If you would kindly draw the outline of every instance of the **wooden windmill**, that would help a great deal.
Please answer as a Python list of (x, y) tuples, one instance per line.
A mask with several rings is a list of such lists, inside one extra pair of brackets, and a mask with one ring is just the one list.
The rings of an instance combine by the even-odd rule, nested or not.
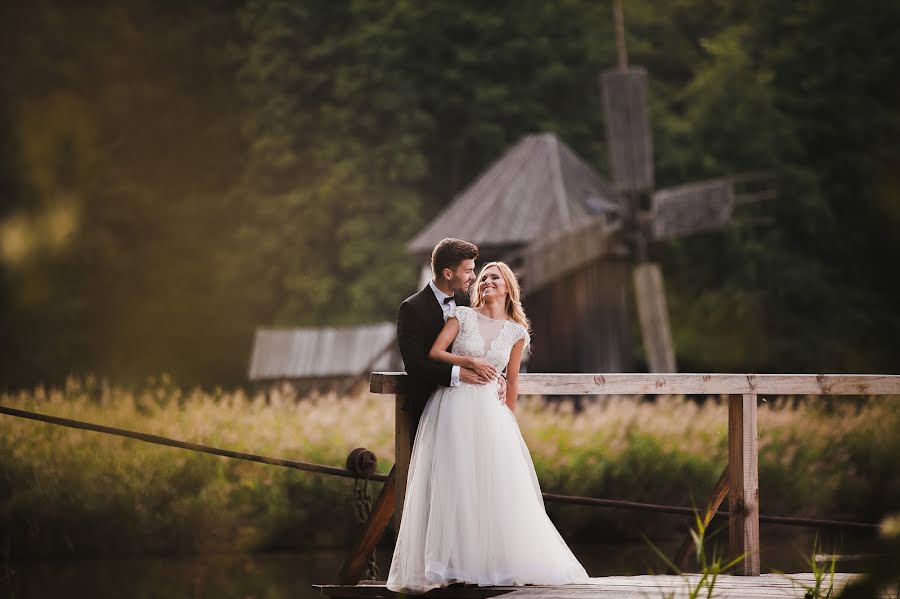
[[(735, 184), (766, 180), (761, 174), (720, 178), (654, 191), (654, 170), (647, 104), (647, 74), (642, 68), (629, 68), (625, 51), (621, 7), (617, 1), (615, 8), (619, 65), (601, 75), (612, 182), (608, 182), (552, 132), (527, 135), (488, 168), (412, 239), (407, 247), (422, 269), (420, 289), (431, 275), (428, 260), (432, 247), (444, 237), (461, 237), (480, 246), (479, 261), (502, 260), (511, 265), (522, 283), (524, 303), (532, 320), (534, 347), (527, 366), (531, 372), (626, 372), (633, 369), (630, 327), (630, 298), (634, 297), (648, 368), (652, 372), (677, 372), (660, 265), (649, 261), (649, 245), (731, 224), (734, 208), (741, 203), (772, 196), (772, 192), (735, 194)], [(639, 203), (643, 195), (650, 194), (650, 210), (641, 210)], [(633, 285), (633, 296), (626, 291)]]
[[(735, 194), (735, 184), (765, 185), (769, 176), (764, 173), (752, 173), (703, 181), (666, 189), (654, 190), (653, 145), (648, 115), (647, 72), (641, 67), (629, 67), (625, 45), (621, 0), (614, 0), (614, 13), (618, 66), (601, 74), (600, 80), (606, 123), (606, 133), (613, 187), (619, 195), (618, 203), (622, 211), (620, 235), (630, 251), (633, 263), (632, 280), (641, 333), (649, 370), (653, 372), (677, 372), (662, 273), (659, 264), (649, 260), (647, 247), (651, 244), (704, 231), (720, 229), (731, 223), (735, 205), (773, 197), (775, 191), (760, 189), (753, 193)], [(537, 264), (544, 255), (568, 255), (570, 262), (589, 261), (599, 258), (598, 252), (582, 251), (572, 254), (572, 248), (589, 248), (593, 246), (587, 238), (598, 233), (588, 225), (533, 245), (525, 251), (523, 271), (535, 273), (544, 267)], [(640, 210), (640, 196), (650, 193), (650, 210)]]

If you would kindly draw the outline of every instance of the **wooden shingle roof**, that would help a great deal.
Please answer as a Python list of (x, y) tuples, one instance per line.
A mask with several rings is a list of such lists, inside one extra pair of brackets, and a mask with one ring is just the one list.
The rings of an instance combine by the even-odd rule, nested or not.
[(430, 254), (435, 244), (445, 237), (461, 238), (484, 247), (499, 247), (520, 246), (548, 233), (574, 226), (594, 216), (618, 210), (618, 196), (612, 187), (572, 150), (551, 133), (526, 135), (448, 205), (443, 211), (410, 241), (408, 248), (412, 254)]
[(396, 349), (396, 331), (394, 322), (386, 322), (354, 327), (283, 328), (258, 328), (255, 334), (248, 375), (250, 380), (356, 376), (372, 371), (397, 370), (401, 363)]

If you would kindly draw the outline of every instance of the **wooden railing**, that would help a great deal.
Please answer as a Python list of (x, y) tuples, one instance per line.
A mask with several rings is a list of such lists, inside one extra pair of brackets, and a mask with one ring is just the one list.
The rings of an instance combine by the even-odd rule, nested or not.
[[(729, 499), (729, 553), (734, 556), (745, 555), (738, 572), (747, 575), (760, 575), (757, 395), (900, 395), (900, 375), (738, 374), (660, 374), (605, 373), (601, 374), (522, 374), (519, 378), (519, 393), (525, 395), (671, 395), (728, 395), (728, 466), (703, 509), (703, 519), (707, 522), (727, 495)], [(359, 539), (341, 569), (342, 583), (357, 583), (366, 561), (393, 515), (395, 528), (399, 531), (411, 451), (411, 433), (417, 425), (401, 407), (405, 401), (405, 373), (371, 373), (370, 392), (395, 395), (395, 464), (372, 510)], [(685, 545), (679, 553), (684, 554), (691, 545)]]

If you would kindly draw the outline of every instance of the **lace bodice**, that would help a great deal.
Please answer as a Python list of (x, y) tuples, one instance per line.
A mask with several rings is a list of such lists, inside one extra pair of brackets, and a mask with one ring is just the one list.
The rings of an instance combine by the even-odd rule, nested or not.
[(448, 316), (457, 318), (460, 323), (460, 330), (453, 343), (452, 354), (457, 355), (483, 358), (499, 370), (505, 368), (509, 360), (511, 351), (516, 342), (524, 338), (527, 346), (530, 340), (528, 333), (524, 326), (510, 320), (498, 320), (487, 317), (468, 307), (459, 306)]

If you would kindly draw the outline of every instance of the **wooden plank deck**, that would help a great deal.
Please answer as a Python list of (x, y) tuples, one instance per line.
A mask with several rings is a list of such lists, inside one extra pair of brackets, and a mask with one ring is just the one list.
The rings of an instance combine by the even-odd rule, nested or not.
[[(665, 598), (680, 599), (689, 597), (689, 589), (696, 587), (700, 578), (697, 574), (679, 576), (666, 575), (614, 576), (595, 578), (588, 584), (557, 586), (492, 587), (458, 586), (435, 589), (425, 594), (429, 599), (482, 599), (504, 595), (504, 599), (605, 599), (620, 598), (661, 599)], [(760, 599), (765, 598), (803, 598), (808, 587), (814, 586), (814, 576), (810, 573), (790, 574), (765, 574), (758, 576), (744, 576), (722, 575), (716, 581), (713, 597), (725, 599), (736, 598)], [(335, 599), (386, 599), (405, 596), (386, 589), (383, 582), (370, 582), (357, 585), (314, 585), (323, 596)], [(836, 573), (834, 581), (835, 595), (851, 581), (861, 576), (860, 574)], [(895, 591), (882, 594), (885, 598), (897, 596)], [(706, 596), (705, 588), (701, 595)]]
[[(758, 575), (761, 571), (759, 530), (758, 427), (757, 402), (760, 395), (900, 395), (900, 375), (867, 375), (715, 373), (652, 374), (630, 373), (534, 373), (520, 375), (518, 393), (543, 395), (678, 394), (729, 395), (729, 460), (726, 468), (728, 487), (725, 494), (729, 501), (729, 555), (747, 555), (735, 569), (737, 574)], [(373, 372), (370, 376), (370, 392), (378, 394), (393, 394), (395, 398), (395, 482), (385, 484), (382, 494), (394, 496), (393, 500), (378, 501), (365, 526), (365, 534), (358, 539), (338, 579), (348, 585), (361, 579), (365, 556), (371, 554), (388, 519), (393, 517), (395, 530), (399, 531), (411, 450), (410, 433), (417, 425), (412, 414), (402, 410), (407, 382), (406, 373)], [(725, 498), (718, 491), (706, 502), (712, 506)]]

